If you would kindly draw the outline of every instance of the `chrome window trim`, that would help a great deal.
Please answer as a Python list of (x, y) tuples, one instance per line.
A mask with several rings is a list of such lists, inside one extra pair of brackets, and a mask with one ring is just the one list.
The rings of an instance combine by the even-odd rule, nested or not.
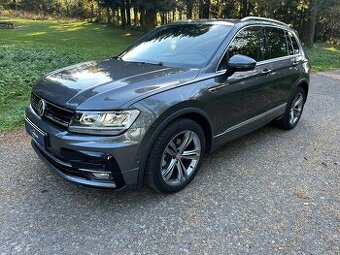
[(237, 31), (228, 44), (222, 55), (219, 60), (218, 64), (215, 71), (216, 74), (225, 73), (227, 69), (219, 70), (218, 69), (222, 61), (222, 60), (226, 53), (230, 45), (238, 34), (245, 29), (251, 27), (261, 27), (259, 28), (268, 27), (272, 27), (282, 29), (286, 31), (287, 33), (291, 33), (294, 37), (298, 43), (299, 47), (299, 52), (298, 54), (283, 56), (284, 57), (274, 58), (257, 62), (256, 66), (260, 66), (261, 65), (270, 63), (295, 57), (303, 55), (302, 54), (302, 48), (300, 42), (292, 31), (288, 30), (282, 26), (278, 25), (262, 24), (252, 24), (243, 27)]
[(260, 114), (253, 117), (240, 123), (226, 129), (226, 130), (219, 134), (214, 136), (214, 138), (217, 138), (221, 136), (231, 132), (235, 130), (251, 123), (255, 121), (265, 117), (267, 115), (275, 112), (276, 111), (283, 109), (286, 107), (287, 103), (285, 103), (278, 106)]
[(288, 59), (296, 57), (300, 55), (301, 54), (293, 54), (295, 55), (290, 55), (277, 58), (270, 59), (258, 62), (256, 65), (256, 66), (260, 66), (261, 65), (270, 63), (279, 61)]

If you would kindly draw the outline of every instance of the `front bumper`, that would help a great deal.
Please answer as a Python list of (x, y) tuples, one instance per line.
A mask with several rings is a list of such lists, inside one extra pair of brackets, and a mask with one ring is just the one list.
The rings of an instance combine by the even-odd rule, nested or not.
[[(43, 132), (47, 134), (45, 146), (35, 139), (32, 139), (32, 145), (37, 154), (46, 164), (50, 168), (61, 177), (68, 181), (90, 187), (118, 190), (132, 190), (136, 189), (137, 185), (139, 166), (138, 152), (140, 143), (142, 139), (142, 132), (138, 128), (130, 130), (119, 136), (101, 136), (87, 135), (71, 133), (56, 126), (39, 117), (33, 112), (31, 108), (27, 108), (26, 113), (26, 123), (30, 122)], [(106, 180), (96, 178), (92, 173), (109, 173), (111, 178)]]

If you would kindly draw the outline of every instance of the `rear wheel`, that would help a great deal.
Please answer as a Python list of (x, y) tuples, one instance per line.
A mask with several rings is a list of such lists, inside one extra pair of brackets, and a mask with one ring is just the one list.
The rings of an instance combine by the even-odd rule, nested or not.
[(181, 119), (168, 126), (157, 139), (151, 151), (147, 164), (146, 181), (148, 185), (157, 191), (167, 193), (174, 193), (184, 188), (195, 176), (200, 166), (205, 150), (205, 138), (203, 130), (198, 123), (188, 119)]
[(279, 120), (274, 121), (275, 125), (283, 129), (288, 130), (293, 129), (297, 124), (301, 117), (306, 99), (306, 95), (304, 90), (300, 87), (297, 87), (290, 100), (288, 103), (285, 113)]

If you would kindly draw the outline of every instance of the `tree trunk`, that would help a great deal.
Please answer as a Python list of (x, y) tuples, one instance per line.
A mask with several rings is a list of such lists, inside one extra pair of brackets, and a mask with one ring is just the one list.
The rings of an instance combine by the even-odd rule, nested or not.
[(140, 23), (143, 30), (146, 30), (145, 23), (145, 10), (146, 9), (142, 8), (140, 10)]
[(193, 9), (193, 4), (192, 3), (188, 3), (187, 6), (186, 15), (187, 19), (192, 19)]
[(120, 5), (121, 19), (121, 25), (124, 29), (126, 26), (126, 14), (125, 5), (125, 1), (122, 1), (122, 4)]
[(91, 24), (93, 22), (94, 16), (94, 4), (92, 3), (90, 7), (91, 11)]
[(156, 23), (156, 10), (154, 9), (148, 9), (147, 11), (146, 9), (145, 20), (145, 28), (147, 31), (151, 30), (155, 27)]
[(17, 8), (17, 1), (15, 0), (13, 0), (11, 5), (11, 9), (12, 7), (15, 11)]
[(130, 27), (131, 25), (131, 7), (130, 0), (127, 0), (126, 2), (126, 6), (127, 22), (127, 26)]
[(106, 13), (107, 19), (107, 23), (110, 24), (112, 23), (110, 9), (109, 7), (106, 7)]
[(165, 23), (165, 14), (163, 11), (160, 16), (161, 16), (161, 24), (164, 25)]
[(202, 14), (203, 19), (209, 19), (210, 9), (210, 4), (211, 6), (210, 0), (205, 0), (204, 3), (203, 7)]
[(311, 0), (310, 4), (308, 21), (307, 26), (305, 42), (306, 47), (313, 47), (314, 39), (315, 35), (315, 31), (317, 15), (317, 0)]
[(136, 1), (137, 0), (135, 0), (133, 4), (134, 18), (134, 26), (137, 27), (138, 25), (138, 7)]
[(97, 22), (100, 23), (102, 22), (102, 9), (98, 4), (97, 9)]
[(117, 14), (116, 10), (117, 12), (116, 8), (115, 10), (112, 10), (112, 23), (114, 24), (119, 20), (116, 16)]
[(199, 8), (198, 13), (199, 19), (202, 19), (203, 17), (203, 12), (204, 4), (204, 0), (200, 0), (199, 2), (199, 6), (198, 10)]

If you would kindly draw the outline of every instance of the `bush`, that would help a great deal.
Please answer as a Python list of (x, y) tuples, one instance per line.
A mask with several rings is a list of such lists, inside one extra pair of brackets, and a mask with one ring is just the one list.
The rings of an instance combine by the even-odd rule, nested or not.
[(61, 67), (82, 61), (83, 59), (80, 53), (70, 50), (65, 51), (42, 48), (32, 47), (18, 46), (16, 47), (0, 47), (0, 72), (2, 77), (0, 80), (0, 104), (3, 104), (14, 99), (27, 98), (32, 86), (41, 75)]

